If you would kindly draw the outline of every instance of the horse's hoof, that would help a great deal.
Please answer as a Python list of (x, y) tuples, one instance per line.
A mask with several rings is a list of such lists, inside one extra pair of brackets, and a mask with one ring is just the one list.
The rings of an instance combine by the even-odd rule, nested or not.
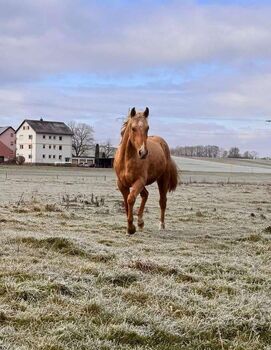
[(164, 230), (165, 228), (165, 223), (160, 222), (159, 226), (159, 230)]
[(132, 225), (128, 227), (127, 232), (130, 236), (131, 235), (135, 233), (136, 232), (136, 228), (135, 225)]

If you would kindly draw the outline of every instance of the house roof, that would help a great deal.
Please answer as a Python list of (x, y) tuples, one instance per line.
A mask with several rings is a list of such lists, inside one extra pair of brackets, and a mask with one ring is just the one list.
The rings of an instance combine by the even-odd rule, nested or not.
[(5, 127), (0, 127), (0, 135), (4, 133), (4, 132), (10, 128), (14, 131), (15, 131), (11, 126), (7, 126)]
[(69, 127), (63, 122), (48, 121), (40, 120), (35, 120), (25, 119), (16, 131), (17, 132), (26, 121), (34, 130), (37, 134), (49, 134), (68, 135), (73, 135), (73, 133)]

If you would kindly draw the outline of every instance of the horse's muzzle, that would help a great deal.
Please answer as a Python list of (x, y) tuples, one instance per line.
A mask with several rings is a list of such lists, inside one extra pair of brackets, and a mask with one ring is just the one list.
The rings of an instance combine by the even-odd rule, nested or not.
[(145, 159), (146, 158), (148, 154), (148, 150), (139, 150), (138, 154), (139, 152), (139, 158), (141, 159)]

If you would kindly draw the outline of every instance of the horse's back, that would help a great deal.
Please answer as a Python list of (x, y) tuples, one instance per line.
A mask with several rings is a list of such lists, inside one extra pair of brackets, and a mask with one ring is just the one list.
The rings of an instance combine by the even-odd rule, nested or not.
[(150, 184), (154, 182), (164, 174), (167, 172), (168, 167), (168, 163), (170, 159), (170, 152), (167, 144), (165, 140), (158, 136), (150, 136), (147, 141), (147, 145), (149, 154), (146, 160), (148, 163), (148, 179), (147, 184)]
[(160, 146), (162, 150), (163, 151), (166, 158), (169, 159), (170, 157), (170, 152), (169, 147), (167, 143), (162, 137), (158, 136), (149, 136), (148, 139), (148, 143), (150, 143), (150, 142)]

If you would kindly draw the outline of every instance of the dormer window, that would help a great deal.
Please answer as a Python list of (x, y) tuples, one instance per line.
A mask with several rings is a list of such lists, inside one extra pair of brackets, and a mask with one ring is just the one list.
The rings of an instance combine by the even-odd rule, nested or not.
[(29, 139), (32, 139), (33, 137), (33, 135), (29, 135)]

